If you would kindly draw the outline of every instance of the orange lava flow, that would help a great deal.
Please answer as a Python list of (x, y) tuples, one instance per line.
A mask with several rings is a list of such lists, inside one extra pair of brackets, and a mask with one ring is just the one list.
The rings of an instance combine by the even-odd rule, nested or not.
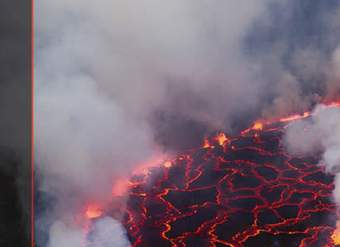
[(306, 112), (301, 115), (298, 115), (298, 114), (290, 116), (285, 118), (282, 118), (278, 121), (283, 122), (288, 122), (297, 120), (306, 118), (310, 116), (311, 114), (310, 112)]
[(209, 142), (208, 138), (205, 138), (203, 144), (203, 146), (201, 147), (206, 148), (210, 148), (211, 146), (210, 142)]
[(254, 126), (251, 128), (254, 130), (262, 130), (263, 128), (263, 123), (259, 122), (255, 122)]
[(340, 232), (338, 228), (333, 234), (332, 237), (333, 243), (336, 245), (340, 245)]
[[(286, 117), (269, 119), (267, 120), (257, 120), (253, 125), (253, 126), (247, 129), (242, 131), (241, 134), (244, 135), (250, 132), (263, 130), (266, 126), (278, 122), (284, 123), (291, 122), (307, 118), (311, 116), (313, 112), (309, 111), (307, 111), (301, 114), (294, 114)], [(323, 102), (322, 105), (323, 105), (327, 108), (336, 108), (340, 107), (340, 101), (334, 101), (330, 102)]]
[(337, 225), (337, 227), (333, 233), (331, 237), (332, 240), (335, 246), (340, 245), (340, 223), (338, 220)]
[(253, 126), (241, 132), (242, 135), (244, 135), (250, 132), (255, 131), (259, 131), (263, 130), (265, 123), (264, 123), (261, 121), (256, 121), (253, 125)]
[(222, 132), (218, 134), (215, 138), (219, 145), (223, 146), (224, 143), (228, 141), (228, 139), (226, 135), (224, 135), (226, 134)]

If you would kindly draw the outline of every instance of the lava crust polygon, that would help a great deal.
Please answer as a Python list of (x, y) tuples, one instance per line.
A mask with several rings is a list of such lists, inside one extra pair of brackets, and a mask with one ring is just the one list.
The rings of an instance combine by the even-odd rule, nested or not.
[(181, 247), (229, 246), (238, 247), (245, 246), (254, 247), (293, 246), (305, 247), (332, 246), (331, 235), (335, 227), (335, 206), (331, 199), (331, 193), (333, 189), (333, 177), (326, 174), (318, 164), (318, 157), (294, 157), (288, 154), (282, 144), (285, 124), (275, 124), (263, 130), (253, 130), (227, 140), (221, 145), (211, 137), (210, 144), (202, 148), (188, 151), (174, 159), (171, 167), (162, 167), (151, 170), (148, 176), (141, 175), (133, 178), (124, 223), (133, 246), (138, 247), (163, 247), (172, 246)]

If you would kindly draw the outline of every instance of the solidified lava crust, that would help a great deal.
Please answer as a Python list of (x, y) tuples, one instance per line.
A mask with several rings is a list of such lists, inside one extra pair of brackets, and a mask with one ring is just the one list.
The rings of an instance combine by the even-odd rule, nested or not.
[(277, 123), (260, 130), (252, 130), (237, 137), (230, 137), (221, 145), (212, 137), (206, 147), (188, 151), (172, 160), (172, 166), (151, 169), (148, 176), (143, 175), (133, 177), (123, 225), (127, 228), (129, 239), (134, 247), (201, 247), (210, 246), (219, 247), (226, 246), (273, 247), (277, 246), (298, 247), (329, 247), (333, 246), (331, 236), (336, 224), (335, 204), (330, 200), (333, 187), (333, 176), (326, 174), (318, 164), (318, 157), (293, 157), (288, 154), (281, 142), (285, 127), (284, 123)]

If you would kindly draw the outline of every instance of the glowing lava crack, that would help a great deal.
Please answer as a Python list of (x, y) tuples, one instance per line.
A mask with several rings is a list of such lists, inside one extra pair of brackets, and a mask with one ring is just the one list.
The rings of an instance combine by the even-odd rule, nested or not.
[(281, 143), (285, 123), (279, 122), (265, 127), (250, 129), (244, 132), (238, 137), (228, 138), (221, 134), (206, 140), (203, 148), (189, 151), (173, 160), (172, 164), (150, 170), (150, 175), (133, 176), (124, 222), (133, 246), (154, 247), (179, 246), (201, 247), (208, 246), (251, 246), (258, 247), (287, 246), (291, 247), (334, 246), (335, 212), (335, 206), (330, 199), (333, 188), (333, 177), (324, 173), (323, 169), (317, 164), (318, 157), (291, 157), (285, 150)]
[[(309, 157), (296, 157), (289, 154), (281, 142), (288, 122), (310, 117), (311, 113), (307, 112), (302, 115), (296, 115), (274, 121), (256, 122), (252, 127), (241, 132), (240, 136), (228, 137), (223, 132), (205, 139), (201, 148), (190, 150), (178, 156), (173, 160), (164, 162), (161, 166), (145, 169), (138, 175), (134, 175), (128, 182), (128, 201), (123, 213), (120, 206), (104, 210), (95, 204), (88, 204), (86, 211), (87, 218), (94, 220), (108, 214), (116, 218), (123, 214), (122, 224), (126, 227), (129, 239), (134, 247), (244, 247), (325, 247), (340, 246), (340, 222), (337, 227), (336, 206), (332, 200), (334, 176), (326, 173), (318, 163), (320, 159), (317, 155)], [(119, 204), (119, 193), (114, 193), (113, 204)], [(122, 181), (114, 191), (121, 191), (127, 181)], [(331, 103), (327, 107), (340, 107), (340, 103)]]

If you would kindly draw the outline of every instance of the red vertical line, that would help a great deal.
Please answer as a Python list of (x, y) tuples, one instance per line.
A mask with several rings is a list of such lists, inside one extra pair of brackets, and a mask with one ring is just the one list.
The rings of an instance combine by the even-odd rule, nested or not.
[(32, 0), (31, 3), (31, 247), (35, 247), (35, 207), (34, 203), (35, 193), (34, 169), (34, 60), (34, 41), (35, 43), (34, 34), (34, 29), (35, 31), (34, 24), (35, 24), (34, 17), (34, 0)]

